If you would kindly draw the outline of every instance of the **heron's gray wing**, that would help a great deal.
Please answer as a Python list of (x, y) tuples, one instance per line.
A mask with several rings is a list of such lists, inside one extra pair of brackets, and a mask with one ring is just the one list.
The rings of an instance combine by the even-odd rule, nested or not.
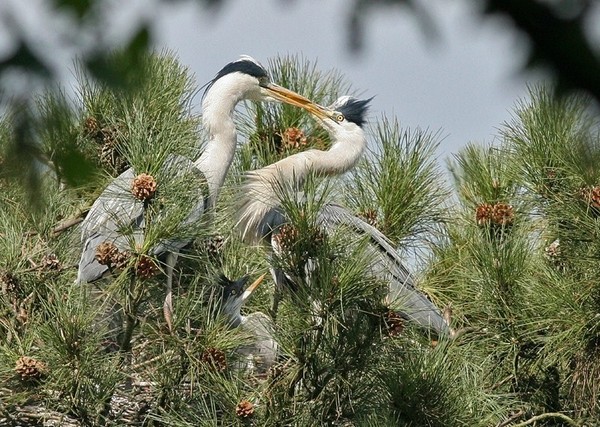
[(373, 260), (372, 267), (375, 275), (389, 283), (389, 300), (397, 302), (401, 309), (401, 313), (410, 320), (424, 327), (432, 329), (438, 333), (450, 333), (450, 328), (444, 320), (440, 311), (426, 296), (415, 288), (414, 281), (409, 271), (405, 268), (399, 255), (385, 235), (343, 207), (335, 204), (327, 204), (319, 211), (319, 221), (327, 228), (343, 225), (352, 229), (361, 234), (369, 237), (370, 243), (368, 247)]
[(242, 346), (237, 349), (237, 353), (245, 357), (242, 361), (244, 369), (253, 371), (259, 374), (264, 374), (268, 372), (269, 368), (273, 366), (277, 360), (278, 344), (273, 335), (273, 323), (271, 319), (263, 313), (255, 312), (245, 317), (241, 324), (241, 328), (251, 335), (252, 343)]
[[(207, 209), (208, 201), (208, 192), (202, 190), (205, 188), (197, 188), (197, 193), (190, 195), (193, 205), (189, 210), (185, 218), (179, 224), (178, 229), (180, 232), (178, 236), (173, 238), (164, 239), (152, 249), (154, 255), (159, 256), (167, 252), (172, 252), (177, 253), (193, 241), (193, 232), (191, 236), (186, 236), (187, 232), (196, 224), (201, 220)], [(174, 178), (185, 178), (186, 174), (199, 182), (206, 182), (204, 175), (195, 165), (191, 160), (183, 156), (173, 154), (168, 157), (164, 166), (168, 171), (168, 175)]]
[(121, 230), (125, 227), (129, 226), (139, 220), (143, 215), (143, 203), (135, 198), (131, 192), (131, 184), (136, 175), (133, 169), (129, 168), (113, 180), (96, 200), (82, 223), (81, 230), (81, 240), (83, 244), (90, 237), (96, 234), (104, 235), (108, 237), (114, 235), (119, 235)]
[(114, 244), (121, 250), (127, 250), (131, 245), (131, 240), (140, 241), (143, 237), (141, 229), (143, 225), (143, 206), (142, 202), (134, 198), (131, 192), (131, 184), (136, 175), (133, 169), (129, 168), (112, 181), (93, 204), (81, 226), (81, 241), (83, 246), (78, 271), (78, 283), (84, 283), (91, 282), (100, 278), (109, 269), (105, 266), (100, 264), (95, 260), (96, 249), (99, 244), (105, 242), (110, 242)]
[[(96, 248), (100, 243), (109, 242), (114, 244), (122, 251), (130, 249), (133, 241), (137, 244), (142, 244), (144, 239), (144, 210), (143, 203), (134, 197), (131, 191), (131, 184), (136, 175), (133, 169), (129, 168), (111, 182), (94, 203), (82, 224), (82, 233), (81, 238), (83, 246), (79, 267), (78, 282), (90, 282), (98, 279), (107, 272), (108, 268), (100, 264), (95, 260)], [(162, 174), (170, 179), (185, 178), (186, 173), (201, 174), (192, 161), (180, 155), (170, 155), (165, 161), (162, 168)], [(152, 253), (157, 256), (169, 252), (177, 252), (190, 243), (191, 238), (179, 235), (173, 238), (168, 238), (163, 240), (153, 248)], [(195, 203), (177, 229), (181, 230), (199, 220), (204, 211), (205, 201), (201, 192), (197, 195), (192, 195)]]

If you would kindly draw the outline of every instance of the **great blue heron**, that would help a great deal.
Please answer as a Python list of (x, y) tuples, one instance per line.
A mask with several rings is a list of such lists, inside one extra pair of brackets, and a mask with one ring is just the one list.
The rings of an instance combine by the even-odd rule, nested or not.
[[(298, 94), (272, 83), (265, 68), (250, 56), (243, 56), (238, 60), (224, 66), (206, 88), (202, 101), (202, 120), (209, 137), (203, 152), (195, 162), (181, 156), (172, 155), (165, 162), (164, 167), (200, 174), (205, 180), (208, 190), (206, 195), (198, 188), (197, 202), (183, 222), (189, 224), (199, 220), (206, 212), (213, 209), (233, 158), (237, 143), (237, 135), (233, 115), (236, 105), (243, 100), (283, 102), (312, 111), (317, 115), (320, 107)], [(83, 246), (78, 273), (78, 282), (87, 283), (97, 280), (109, 271), (108, 266), (97, 262), (96, 251), (99, 244), (106, 242), (112, 243), (121, 251), (130, 250), (132, 237), (138, 245), (144, 240), (144, 203), (134, 198), (131, 192), (131, 183), (139, 172), (129, 168), (111, 183), (94, 203), (82, 224), (81, 241)], [(168, 326), (172, 327), (172, 275), (178, 252), (191, 242), (191, 238), (179, 237), (163, 240), (150, 251), (154, 257), (165, 256), (165, 271), (167, 278), (167, 291), (163, 309)], [(130, 228), (129, 236), (122, 235), (124, 228)]]
[[(315, 115), (329, 132), (332, 142), (331, 148), (326, 151), (314, 149), (292, 155), (261, 169), (248, 172), (245, 183), (241, 186), (240, 199), (237, 211), (237, 225), (245, 240), (254, 244), (270, 240), (271, 246), (276, 249), (275, 237), (278, 229), (288, 221), (282, 209), (280, 195), (280, 188), (296, 188), (311, 172), (317, 175), (331, 175), (342, 174), (354, 166), (360, 158), (366, 146), (366, 138), (363, 128), (369, 100), (359, 100), (346, 96), (338, 99), (329, 109), (328, 114), (323, 115), (321, 110)], [(413, 279), (391, 243), (381, 232), (341, 206), (334, 204), (326, 204), (318, 212), (318, 221), (325, 229), (343, 225), (362, 235), (368, 236), (370, 242), (368, 249), (373, 258), (371, 268), (375, 276), (389, 283), (388, 300), (400, 302), (401, 314), (408, 319), (439, 334), (452, 333), (437, 307), (415, 288)], [(288, 281), (284, 272), (278, 269), (271, 268), (276, 285), (275, 310), (278, 292)]]

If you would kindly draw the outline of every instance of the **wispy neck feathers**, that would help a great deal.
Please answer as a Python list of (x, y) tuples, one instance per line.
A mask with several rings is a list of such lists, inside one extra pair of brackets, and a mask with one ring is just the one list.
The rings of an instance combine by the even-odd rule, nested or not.
[(343, 141), (335, 141), (329, 151), (310, 150), (292, 155), (268, 166), (248, 173), (245, 182), (240, 190), (240, 198), (236, 214), (238, 230), (242, 233), (244, 240), (254, 244), (258, 243), (264, 237), (278, 224), (270, 223), (276, 218), (275, 211), (279, 210), (281, 203), (279, 192), (281, 188), (298, 188), (311, 172), (321, 176), (342, 174), (354, 166), (361, 156), (366, 145), (366, 140), (362, 131), (358, 128), (355, 133), (347, 134)]

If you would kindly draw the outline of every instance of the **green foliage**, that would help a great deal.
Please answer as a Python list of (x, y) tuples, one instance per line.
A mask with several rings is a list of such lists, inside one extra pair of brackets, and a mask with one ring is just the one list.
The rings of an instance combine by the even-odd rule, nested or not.
[(597, 168), (591, 164), (597, 156), (597, 125), (583, 97), (557, 97), (545, 87), (532, 88), (530, 100), (519, 103), (513, 120), (504, 126), (502, 145), (495, 147), (468, 146), (457, 156), (452, 168), (460, 203), (454, 210), (455, 221), (448, 223), (447, 243), (435, 249), (428, 274), (442, 300), (452, 301), (454, 323), (459, 326), (459, 340), (468, 340), (472, 357), (495, 361), (488, 374), (500, 387), (494, 387), (517, 396), (524, 414), (548, 413), (549, 419), (564, 411), (572, 411), (580, 421), (597, 416), (596, 390), (589, 378), (597, 373), (598, 361), (594, 355), (597, 341), (597, 279), (593, 272), (597, 264), (596, 219), (594, 203)]
[(516, 404), (510, 396), (503, 396), (489, 391), (489, 385), (485, 383), (484, 369), (489, 368), (484, 360), (472, 359), (464, 350), (452, 345), (440, 344), (434, 349), (424, 347), (406, 352), (404, 342), (397, 342), (391, 349), (388, 368), (380, 373), (389, 402), (387, 406), (388, 416), (395, 421), (396, 425), (409, 426), (416, 425), (439, 426), (485, 426), (497, 424), (504, 415), (504, 409), (507, 405)]
[(118, 370), (119, 358), (117, 354), (107, 354), (102, 345), (103, 339), (107, 331), (98, 328), (97, 320), (99, 313), (95, 310), (84, 288), (70, 288), (66, 293), (53, 289), (44, 306), (44, 316), (48, 317), (39, 328), (39, 335), (44, 344), (43, 350), (44, 359), (50, 368), (50, 372), (44, 385), (46, 393), (51, 395), (54, 389), (61, 395), (61, 402), (52, 402), (59, 410), (74, 414), (85, 423), (98, 424), (108, 410), (111, 398), (118, 382), (123, 380), (123, 373)]
[(359, 166), (352, 171), (351, 178), (346, 181), (345, 199), (357, 214), (366, 218), (396, 244), (402, 241), (408, 243), (416, 238), (424, 240), (432, 239), (444, 217), (444, 209), (449, 193), (442, 181), (441, 173), (434, 157), (438, 144), (436, 134), (423, 130), (402, 129), (397, 120), (384, 117), (373, 125), (373, 139), (376, 143)]
[[(595, 162), (599, 155), (598, 144), (598, 121), (590, 112), (587, 99), (579, 97), (564, 97), (556, 99), (551, 91), (543, 88), (532, 89), (532, 102), (528, 105), (521, 105), (517, 112), (520, 121), (508, 125), (505, 131), (507, 139), (513, 142), (516, 152), (532, 160), (517, 162), (527, 183), (527, 195), (535, 201), (535, 210), (543, 214), (542, 240), (538, 251), (543, 253), (543, 269), (537, 277), (530, 294), (531, 304), (536, 308), (538, 327), (545, 332), (536, 338), (541, 344), (543, 360), (540, 364), (546, 369), (550, 366), (555, 366), (561, 380), (560, 395), (581, 417), (597, 416), (599, 408), (594, 396), (598, 391), (589, 379), (598, 371), (599, 361), (595, 355), (598, 341), (598, 320), (594, 313), (598, 310), (598, 293), (600, 289), (594, 270), (598, 261), (598, 227), (594, 189), (598, 184), (598, 172)], [(547, 152), (545, 163), (542, 151)]]
[[(42, 408), (46, 418), (79, 425), (338, 425), (475, 426), (590, 423), (597, 418), (600, 288), (598, 284), (600, 184), (595, 160), (599, 158), (597, 122), (583, 98), (558, 98), (545, 88), (532, 88), (531, 99), (518, 104), (514, 118), (502, 128), (503, 143), (493, 146), (467, 145), (450, 164), (455, 193), (448, 193), (435, 159), (436, 133), (401, 128), (396, 120), (383, 118), (373, 125), (368, 155), (355, 171), (336, 180), (310, 176), (297, 188), (277, 188), (288, 223), (275, 232), (281, 249), (269, 259), (263, 249), (242, 244), (229, 215), (242, 173), (313, 145), (326, 149), (329, 137), (301, 111), (284, 106), (249, 106), (238, 118), (244, 141), (227, 186), (223, 189), (213, 221), (185, 220), (195, 208), (205, 183), (187, 167), (200, 151), (198, 119), (190, 110), (196, 89), (188, 71), (169, 54), (143, 56), (145, 75), (133, 91), (121, 91), (79, 69), (80, 99), (68, 99), (59, 89), (42, 94), (31, 113), (36, 126), (23, 128), (20, 115), (10, 110), (0, 122), (0, 160), (13, 169), (0, 177), (0, 423), (17, 423), (27, 416), (39, 421), (28, 408)], [(436, 340), (399, 318), (392, 318), (384, 303), (388, 284), (373, 277), (370, 244), (347, 228), (322, 229), (318, 217), (324, 204), (341, 201), (376, 226), (401, 247), (427, 242), (428, 258), (416, 260), (425, 266), (418, 285), (441, 307), (446, 307), (455, 335)], [(74, 285), (81, 244), (75, 223), (115, 175), (132, 165), (132, 175), (124, 175), (118, 193), (144, 212), (144, 233), (135, 232), (128, 222), (114, 217), (129, 244), (130, 258), (105, 279), (88, 286)], [(219, 301), (218, 275), (256, 277), (271, 267), (281, 268), (293, 280), (294, 288), (278, 295), (270, 278), (253, 294), (242, 313), (264, 320), (278, 345), (277, 362), (264, 373), (254, 366), (256, 355), (243, 352), (259, 339), (249, 323), (232, 329)], [(337, 72), (321, 72), (307, 61), (287, 57), (272, 61), (274, 80), (324, 104), (351, 90)], [(159, 243), (185, 237), (194, 243), (180, 254), (174, 277), (172, 330), (167, 329), (163, 313), (165, 266), (152, 252)], [(37, 209), (30, 209), (27, 187), (14, 185), (19, 166), (14, 156), (28, 156), (41, 166), (20, 175), (23, 181), (39, 179)], [(144, 201), (133, 198), (132, 176), (148, 173), (157, 183), (155, 197)], [(282, 296), (276, 318), (270, 316), (271, 299)], [(36, 144), (13, 146), (14, 138), (31, 138)], [(85, 168), (70, 168), (70, 160)]]

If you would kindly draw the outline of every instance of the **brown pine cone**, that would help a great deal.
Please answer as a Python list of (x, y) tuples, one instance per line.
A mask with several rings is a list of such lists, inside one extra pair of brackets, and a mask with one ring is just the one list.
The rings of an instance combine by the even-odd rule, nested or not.
[(241, 418), (248, 418), (254, 415), (254, 406), (250, 401), (246, 400), (242, 400), (236, 407), (236, 415)]
[(143, 279), (148, 279), (156, 275), (159, 271), (158, 267), (152, 258), (146, 255), (142, 255), (138, 260), (136, 266), (136, 275)]
[(6, 271), (0, 271), (0, 288), (3, 293), (16, 293), (19, 289), (19, 282), (17, 277), (13, 273)]
[(203, 353), (200, 358), (201, 362), (205, 363), (205, 364), (219, 372), (224, 372), (227, 368), (227, 362), (225, 354), (223, 351), (213, 347), (208, 347)]
[(106, 126), (100, 130), (101, 142), (105, 145), (113, 146), (113, 148), (117, 144), (119, 136), (119, 130), (117, 126)]
[(374, 227), (377, 227), (378, 223), (377, 217), (378, 215), (377, 211), (374, 209), (367, 209), (360, 212), (359, 211), (359, 216), (360, 216), (370, 225)]
[(129, 165), (125, 159), (121, 155), (114, 145), (108, 144), (103, 144), (101, 148), (100, 155), (100, 161), (103, 165), (113, 169), (118, 173), (121, 173), (129, 167)]
[(492, 218), (493, 210), (493, 206), (487, 203), (482, 203), (477, 206), (475, 216), (476, 221), (479, 226), (483, 226), (489, 224)]
[(493, 206), (492, 215), (492, 220), (494, 224), (505, 226), (513, 224), (514, 220), (514, 210), (512, 206), (505, 203), (498, 203)]
[(128, 265), (129, 261), (131, 257), (131, 252), (127, 251), (120, 251), (113, 257), (112, 262), (112, 266), (114, 269), (121, 270), (125, 269)]
[(221, 235), (216, 235), (206, 238), (205, 249), (208, 255), (214, 258), (218, 258), (222, 251), (225, 243), (225, 237)]
[(96, 138), (100, 131), (100, 127), (98, 121), (95, 117), (92, 116), (88, 117), (84, 120), (84, 126), (83, 124), (85, 135), (94, 138)]
[(295, 245), (299, 238), (299, 231), (296, 227), (291, 224), (284, 224), (280, 226), (277, 232), (273, 237), (276, 243), (280, 246), (283, 251), (288, 251)]
[(157, 187), (156, 180), (152, 176), (148, 174), (142, 173), (135, 178), (132, 182), (131, 191), (134, 197), (142, 201), (146, 201), (152, 198), (155, 194)]
[(44, 270), (49, 271), (55, 271), (60, 270), (61, 266), (61, 264), (56, 255), (57, 254), (48, 254), (43, 257), (41, 261), (41, 266)]
[(398, 336), (403, 332), (404, 328), (404, 320), (401, 315), (396, 312), (390, 309), (384, 316), (384, 320), (386, 328), (388, 335), (393, 337)]
[(588, 203), (593, 207), (597, 209), (600, 209), (600, 186), (595, 186), (591, 188), (590, 188), (588, 192)]
[(119, 251), (115, 244), (111, 242), (106, 241), (101, 243), (96, 247), (96, 251), (95, 258), (100, 264), (104, 265), (111, 266), (118, 255)]
[(560, 242), (558, 238), (545, 248), (545, 255), (550, 259), (554, 259), (558, 258), (561, 254)]
[(283, 150), (287, 150), (300, 148), (306, 146), (307, 142), (307, 138), (302, 130), (298, 128), (294, 127), (290, 127), (285, 130), (281, 133), (281, 145)]
[(277, 380), (281, 377), (282, 377), (285, 372), (286, 365), (282, 362), (281, 362), (273, 364), (271, 367), (270, 366), (267, 373), (269, 378), (273, 381)]
[(326, 234), (319, 228), (313, 228), (310, 232), (310, 243), (311, 241), (314, 246), (320, 246), (324, 244), (326, 238)]
[(23, 381), (27, 381), (38, 380), (42, 378), (47, 371), (46, 365), (42, 362), (35, 359), (31, 357), (25, 356), (21, 356), (16, 362), (15, 366), (15, 370), (20, 376)]

